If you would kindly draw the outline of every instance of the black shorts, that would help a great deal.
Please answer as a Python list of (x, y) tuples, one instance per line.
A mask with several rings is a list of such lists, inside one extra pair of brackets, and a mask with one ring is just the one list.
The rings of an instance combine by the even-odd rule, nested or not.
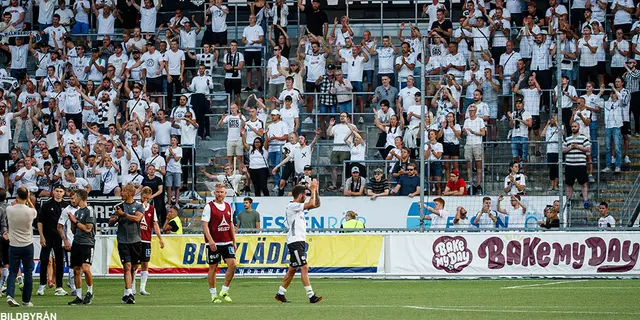
[(148, 262), (150, 261), (151, 253), (151, 243), (143, 242), (141, 244), (141, 259), (140, 257), (141, 262)]
[(227, 31), (222, 31), (224, 32), (213, 32), (212, 38), (212, 42), (211, 43), (215, 45), (221, 45), (225, 46), (228, 44), (227, 35)]
[(9, 241), (4, 239), (3, 237), (0, 237), (0, 244), (1, 258), (2, 265), (8, 265), (9, 263), (8, 253), (9, 245)]
[(142, 250), (141, 242), (136, 243), (126, 244), (118, 244), (118, 251), (121, 261), (123, 265), (126, 263), (130, 263), (134, 265), (140, 264), (141, 260)]
[(212, 251), (207, 244), (207, 263), (210, 265), (215, 265), (219, 264), (222, 260), (231, 259), (235, 259), (235, 250), (233, 245), (217, 245), (217, 251)]
[(315, 82), (311, 82), (307, 81), (305, 83), (305, 92), (316, 92), (318, 88), (317, 84)]
[(539, 130), (540, 128), (540, 116), (538, 115), (533, 115), (532, 118), (532, 125), (531, 129), (534, 130)]
[(588, 182), (588, 176), (586, 166), (565, 166), (565, 183), (569, 186), (573, 186), (576, 179), (578, 184), (582, 185)]
[(444, 155), (452, 157), (459, 157), (460, 155), (460, 146), (452, 143), (442, 143), (443, 147), (443, 155)]
[(630, 123), (629, 121), (625, 121), (624, 120), (623, 125), (621, 128), (621, 134), (623, 135), (627, 135), (631, 134)]
[(72, 246), (70, 251), (71, 257), (70, 261), (71, 267), (80, 267), (84, 264), (88, 264), (91, 265), (93, 260), (94, 248), (93, 246), (87, 245), (75, 244), (75, 242)]
[[(185, 69), (188, 68), (195, 68), (196, 66), (196, 61), (188, 56), (187, 54), (185, 57)], [(190, 70), (192, 69), (187, 69)]]
[(225, 92), (231, 95), (235, 94), (238, 95), (241, 93), (241, 79), (226, 79), (225, 78), (224, 83)]
[(147, 77), (146, 80), (146, 86), (147, 92), (163, 92), (163, 80), (161, 76), (155, 78), (151, 78)]
[(245, 50), (244, 56), (245, 66), (261, 66), (262, 55), (261, 51), (247, 51)]
[(290, 255), (290, 266), (295, 268), (307, 265), (306, 248), (306, 243), (303, 241), (294, 242), (287, 245)]
[(599, 61), (597, 65), (598, 70), (598, 74), (605, 75), (603, 74), (607, 74), (607, 72), (606, 68), (607, 62), (603, 61)]
[(295, 176), (294, 163), (292, 162), (288, 162), (283, 166), (282, 177), (281, 175), (281, 180), (288, 181), (291, 177)]

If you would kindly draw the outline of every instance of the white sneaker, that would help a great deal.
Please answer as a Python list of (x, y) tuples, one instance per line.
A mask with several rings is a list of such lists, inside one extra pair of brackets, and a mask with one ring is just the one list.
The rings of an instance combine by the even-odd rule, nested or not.
[(604, 173), (611, 172), (611, 169), (607, 167), (605, 168), (600, 172)]
[(6, 300), (7, 304), (11, 307), (18, 307), (20, 306), (18, 302), (12, 297), (11, 296), (7, 296)]
[(308, 117), (304, 119), (303, 124), (313, 124), (313, 119), (310, 117)]
[(60, 287), (56, 289), (54, 295), (57, 296), (65, 296), (69, 294), (62, 288)]
[(37, 295), (39, 296), (43, 296), (44, 294), (45, 287), (44, 285), (40, 285), (40, 286), (37, 291)]
[(271, 190), (275, 193), (277, 193), (279, 191), (279, 187), (277, 186), (276, 186)]
[(150, 295), (150, 293), (146, 292), (148, 291), (142, 290), (140, 292), (141, 295)]
[(363, 124), (364, 122), (364, 121), (363, 117), (360, 117), (358, 121), (359, 124)]
[(34, 306), (32, 302), (22, 302), (22, 306), (25, 307), (32, 307)]
[(507, 121), (508, 120), (506, 116), (504, 114), (500, 120), (501, 121)]
[(593, 175), (589, 175), (588, 178), (589, 183), (595, 183), (595, 179), (594, 179)]
[(621, 172), (621, 168), (615, 168), (615, 172), (614, 170), (615, 173), (620, 173)]
[(631, 161), (629, 157), (630, 156), (625, 156), (624, 161), (624, 162), (628, 164), (629, 163), (631, 163)]

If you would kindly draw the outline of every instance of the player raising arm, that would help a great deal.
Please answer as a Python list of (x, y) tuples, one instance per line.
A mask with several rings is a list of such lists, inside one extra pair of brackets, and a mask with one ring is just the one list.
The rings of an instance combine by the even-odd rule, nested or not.
[(320, 201), (318, 191), (318, 181), (314, 179), (309, 186), (310, 198), (307, 203), (306, 189), (302, 186), (295, 186), (292, 191), (293, 201), (286, 206), (286, 220), (289, 225), (289, 230), (287, 234), (287, 246), (290, 253), (290, 265), (275, 298), (278, 302), (289, 302), (285, 296), (287, 289), (294, 277), (299, 267), (301, 271), (301, 279), (310, 303), (316, 303), (322, 301), (322, 297), (316, 296), (310, 284), (308, 273), (308, 267), (306, 257), (306, 230), (305, 211), (320, 207)]

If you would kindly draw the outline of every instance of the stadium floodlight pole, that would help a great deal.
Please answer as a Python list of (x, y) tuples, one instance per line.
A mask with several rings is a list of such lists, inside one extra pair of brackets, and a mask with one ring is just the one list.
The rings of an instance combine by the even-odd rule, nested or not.
[[(563, 154), (562, 150), (563, 144), (563, 131), (562, 124), (563, 122), (562, 115), (562, 72), (561, 66), (562, 64), (563, 53), (556, 50), (556, 77), (557, 81), (556, 104), (558, 124), (557, 122), (558, 130), (558, 148), (559, 152), (558, 161), (558, 170), (559, 202), (560, 206), (559, 207), (561, 212), (557, 213), (562, 215), (564, 227), (567, 227), (569, 220), (567, 216), (569, 209), (565, 215), (564, 208), (564, 202), (563, 195), (564, 197), (563, 168)], [(558, 29), (556, 39), (556, 48), (561, 48), (560, 30)]]
[(420, 144), (418, 147), (419, 159), (420, 192), (420, 203), (419, 207), (420, 223), (420, 231), (424, 232), (425, 203), (424, 199), (425, 187), (425, 169), (424, 148), (425, 138), (424, 134), (425, 104), (426, 84), (425, 86), (426, 79), (425, 74), (426, 46), (426, 42), (430, 39), (424, 35), (422, 38), (422, 47), (420, 76), (421, 82), (420, 88), (421, 94), (420, 102), (421, 106), (420, 113), (420, 119), (419, 130)]

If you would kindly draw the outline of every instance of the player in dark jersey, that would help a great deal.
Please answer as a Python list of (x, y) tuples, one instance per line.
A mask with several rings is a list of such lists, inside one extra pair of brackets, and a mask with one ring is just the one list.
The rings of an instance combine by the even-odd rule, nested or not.
[(118, 225), (117, 232), (118, 251), (123, 268), (125, 287), (122, 303), (131, 304), (135, 304), (135, 300), (132, 287), (133, 275), (141, 261), (141, 249), (140, 222), (144, 216), (144, 210), (143, 205), (133, 199), (136, 191), (134, 185), (127, 185), (122, 188), (121, 196), (124, 202), (115, 206), (115, 214), (109, 218), (109, 226)]
[[(142, 245), (141, 268), (141, 272), (140, 295), (150, 295), (146, 290), (146, 286), (149, 273), (148, 272), (148, 266), (151, 255), (152, 228), (158, 238), (161, 250), (164, 248), (164, 243), (161, 235), (161, 231), (158, 224), (158, 220), (155, 207), (149, 203), (152, 195), (152, 189), (149, 187), (143, 187), (140, 195), (142, 204), (144, 209), (144, 216), (140, 223), (140, 232)], [(135, 281), (133, 286), (135, 290)], [(135, 270), (133, 274), (135, 275)]]
[(307, 202), (306, 192), (308, 191), (304, 187), (299, 185), (294, 187), (292, 191), (293, 201), (287, 205), (285, 213), (289, 229), (287, 235), (287, 246), (290, 253), (290, 266), (275, 297), (276, 300), (283, 303), (290, 302), (284, 297), (288, 287), (292, 281), (298, 269), (301, 269), (301, 279), (310, 303), (316, 303), (322, 301), (322, 297), (316, 296), (311, 286), (308, 275), (308, 268), (306, 256), (306, 229), (305, 212), (320, 207), (320, 201), (318, 191), (318, 181), (314, 179), (309, 186), (310, 198)]
[[(67, 304), (71, 305), (86, 304), (91, 304), (93, 297), (93, 282), (91, 270), (91, 266), (93, 258), (96, 231), (95, 228), (96, 218), (92, 212), (87, 206), (87, 201), (88, 193), (84, 190), (78, 190), (71, 196), (75, 198), (73, 202), (78, 203), (79, 207), (74, 214), (69, 213), (68, 216), (74, 236), (73, 243), (71, 247), (71, 265), (74, 270), (75, 292), (76, 298)], [(84, 272), (87, 288), (87, 294), (82, 299), (82, 279), (81, 277)]]
[[(226, 194), (226, 188), (224, 183), (216, 183), (214, 192), (215, 200), (210, 202), (205, 205), (202, 215), (201, 221), (204, 233), (207, 250), (207, 262), (209, 265), (208, 276), (209, 290), (211, 294), (211, 301), (215, 303), (232, 302), (228, 292), (230, 284), (235, 274), (236, 267), (235, 254), (236, 246), (235, 233), (230, 205), (224, 201)], [(219, 296), (216, 293), (216, 277), (218, 265), (223, 258), (227, 266), (224, 283)]]

